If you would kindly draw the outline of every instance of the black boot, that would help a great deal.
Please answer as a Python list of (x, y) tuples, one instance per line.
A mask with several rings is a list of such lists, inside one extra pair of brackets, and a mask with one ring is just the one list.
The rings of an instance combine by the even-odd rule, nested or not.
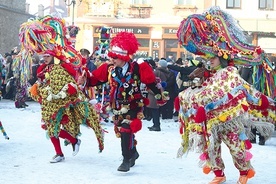
[(265, 138), (263, 136), (259, 136), (259, 145), (265, 145)]
[(128, 159), (124, 159), (122, 163), (118, 168), (117, 170), (122, 172), (126, 172), (130, 170), (130, 160)]
[(252, 143), (256, 143), (256, 138), (257, 132), (256, 128), (252, 128), (251, 130), (252, 134), (253, 132), (254, 138), (249, 141)]
[(159, 127), (152, 126), (154, 127), (149, 128), (149, 131), (161, 131), (161, 128)]
[(249, 141), (252, 143), (256, 143), (256, 138), (252, 139)]
[(130, 167), (133, 167), (135, 164), (136, 159), (140, 158), (139, 157), (139, 153), (136, 151), (133, 155), (131, 159), (130, 160)]

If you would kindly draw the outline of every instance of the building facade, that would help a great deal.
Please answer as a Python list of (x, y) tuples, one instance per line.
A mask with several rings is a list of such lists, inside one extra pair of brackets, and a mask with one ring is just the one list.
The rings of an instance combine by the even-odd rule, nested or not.
[(34, 17), (28, 13), (26, 13), (26, 0), (1, 0), (0, 3), (0, 53), (3, 54), (7, 52), (10, 52), (13, 47), (19, 46), (19, 35), (18, 37), (20, 25), (25, 22), (31, 17)]
[(184, 59), (190, 54), (178, 44), (176, 33), (179, 25), (182, 19), (192, 14), (196, 13), (201, 14), (207, 9), (212, 6), (218, 6), (233, 16), (244, 31), (247, 36), (250, 43), (261, 46), (267, 53), (276, 53), (276, 17), (274, 0), (209, 0), (120, 0), (82, 0), (82, 2), (76, 0), (77, 5), (73, 10), (70, 6), (70, 16), (68, 20), (69, 23), (74, 11), (74, 16), (75, 24), (80, 27), (80, 31), (77, 36), (76, 49), (86, 48), (92, 51), (97, 44), (99, 36), (97, 28), (102, 26), (111, 27), (113, 35), (121, 31), (126, 31), (133, 32), (138, 39), (141, 45), (137, 56), (146, 57), (150, 56), (159, 58), (171, 55), (176, 59), (180, 57)]

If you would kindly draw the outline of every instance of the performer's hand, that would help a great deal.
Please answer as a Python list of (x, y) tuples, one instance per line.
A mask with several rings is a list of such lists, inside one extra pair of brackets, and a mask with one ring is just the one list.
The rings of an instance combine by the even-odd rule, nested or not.
[(84, 77), (83, 75), (79, 77), (77, 83), (79, 85), (83, 85), (85, 82), (85, 75)]

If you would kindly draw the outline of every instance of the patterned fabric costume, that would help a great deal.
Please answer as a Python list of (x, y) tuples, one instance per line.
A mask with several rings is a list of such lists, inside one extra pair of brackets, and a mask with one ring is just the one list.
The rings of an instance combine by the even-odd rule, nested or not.
[(72, 47), (64, 34), (65, 27), (64, 20), (47, 16), (40, 20), (36, 20), (22, 24), (20, 30), (20, 37), (23, 47), (27, 53), (35, 53), (42, 54), (47, 57), (54, 57), (54, 60), (50, 62), (42, 64), (37, 70), (38, 82), (34, 84), (30, 90), (31, 97), (41, 103), (42, 116), (42, 120), (45, 124), (41, 125), (43, 129), (47, 130), (47, 134), (50, 138), (54, 146), (57, 155), (53, 158), (52, 163), (55, 163), (64, 160), (64, 158), (59, 141), (59, 137), (66, 140), (66, 144), (71, 143), (73, 147), (73, 157), (78, 152), (80, 141), (77, 137), (81, 135), (80, 130), (80, 125), (84, 125), (94, 130), (99, 146), (100, 153), (104, 149), (103, 138), (103, 131), (99, 123), (99, 118), (92, 106), (88, 101), (84, 94), (78, 86), (76, 80), (79, 74), (78, 72), (82, 66), (82, 59), (81, 54)]
[[(80, 136), (80, 124), (83, 124), (93, 129), (99, 142), (100, 151), (103, 150), (103, 144), (102, 131), (98, 123), (98, 116), (95, 111), (92, 107), (86, 100), (84, 95), (77, 87), (74, 77), (69, 74), (64, 67), (70, 68), (69, 64), (65, 63), (61, 65), (57, 64), (51, 65), (43, 65), (38, 68), (38, 77), (48, 76), (43, 83), (38, 86), (37, 90), (38, 94), (32, 97), (36, 99), (41, 103), (42, 113), (42, 119), (45, 123), (49, 137), (58, 136), (61, 127), (75, 137)], [(71, 72), (75, 71), (71, 67)]]
[[(234, 165), (240, 172), (240, 176), (238, 183), (246, 183), (248, 179), (254, 176), (254, 171), (250, 163), (251, 153), (248, 151), (252, 146), (248, 138), (248, 133), (251, 126), (258, 126), (259, 130), (264, 133), (269, 137), (273, 132), (276, 119), (275, 110), (275, 101), (262, 93), (273, 97), (275, 86), (274, 82), (275, 74), (272, 70), (270, 61), (266, 58), (265, 54), (260, 48), (247, 44), (240, 39), (243, 35), (233, 22), (230, 16), (216, 7), (213, 7), (202, 15), (195, 14), (188, 17), (182, 21), (177, 34), (180, 42), (186, 49), (195, 54), (204, 56), (207, 58), (219, 57), (221, 62), (223, 60), (228, 60), (228, 67), (218, 69), (211, 72), (201, 87), (195, 88), (188, 88), (179, 94), (181, 108), (180, 111), (180, 132), (182, 135), (182, 145), (178, 152), (178, 157), (191, 150), (196, 150), (201, 153), (200, 158), (204, 173), (215, 172), (216, 178), (210, 183), (221, 183), (226, 180), (223, 172), (224, 168), (224, 164), (221, 155), (221, 142), (223, 141), (228, 147), (233, 158)], [(240, 65), (253, 65), (258, 73), (255, 77), (256, 80), (266, 81), (266, 87), (261, 87), (257, 85), (251, 86), (239, 76), (237, 69), (230, 63)]]
[(141, 83), (145, 84), (155, 93), (159, 103), (164, 103), (160, 89), (156, 88), (155, 77), (152, 69), (147, 62), (141, 59), (137, 62), (130, 62), (130, 55), (134, 54), (138, 49), (139, 44), (134, 34), (125, 32), (120, 32), (112, 39), (111, 44), (112, 49), (109, 51), (108, 56), (114, 60), (124, 63), (123, 68), (106, 63), (102, 64), (99, 68), (93, 71), (92, 74), (88, 75), (88, 84), (91, 86), (95, 86), (109, 81), (110, 87), (110, 105), (109, 109), (111, 109), (113, 113), (114, 129), (117, 136), (121, 138), (121, 144), (122, 154), (124, 158), (123, 162), (118, 169), (118, 171), (126, 172), (135, 164), (135, 160), (139, 157), (139, 155), (136, 149), (136, 142), (134, 138), (134, 133), (138, 132), (142, 127), (143, 107), (148, 104), (148, 99), (143, 97), (140, 87)]

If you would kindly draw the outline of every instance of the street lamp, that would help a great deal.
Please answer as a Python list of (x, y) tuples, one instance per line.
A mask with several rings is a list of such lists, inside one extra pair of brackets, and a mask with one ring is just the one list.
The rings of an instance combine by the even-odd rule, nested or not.
[[(66, 6), (71, 7), (69, 6), (73, 5), (72, 14), (72, 25), (74, 25), (74, 10), (77, 0), (67, 0), (69, 1), (65, 0), (64, 1), (66, 5)], [(79, 0), (79, 6), (82, 2), (82, 0)]]

